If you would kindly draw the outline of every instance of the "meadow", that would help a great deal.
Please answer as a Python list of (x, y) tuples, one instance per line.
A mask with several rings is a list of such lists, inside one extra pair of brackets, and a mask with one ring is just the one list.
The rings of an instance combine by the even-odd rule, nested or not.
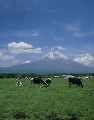
[[(34, 120), (94, 120), (94, 78), (81, 81), (84, 86), (83, 88), (79, 87), (80, 86), (72, 85), (70, 88), (68, 84), (68, 79), (62, 79), (52, 78), (52, 82), (50, 87), (48, 88), (46, 88), (44, 84), (43, 86), (42, 84), (41, 89), (38, 85), (34, 84), (32, 89), (32, 87), (30, 81), (26, 81), (24, 78), (19, 80), (20, 81), (22, 82), (22, 86), (16, 86), (16, 84), (17, 80), (14, 78), (3, 78), (5, 79), (0, 79), (0, 120), (20, 120), (24, 119), (29, 120), (27, 119)], [(46, 80), (44, 79), (43, 79), (44, 81)]]

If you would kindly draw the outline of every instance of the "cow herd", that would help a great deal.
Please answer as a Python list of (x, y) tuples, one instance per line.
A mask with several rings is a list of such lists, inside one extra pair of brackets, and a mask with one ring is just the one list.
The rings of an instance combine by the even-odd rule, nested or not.
[[(29, 78), (31, 77), (25, 77), (25, 79), (30, 81), (31, 83), (32, 88), (33, 86), (33, 84), (38, 84), (40, 87), (41, 89), (41, 85), (44, 84), (46, 86), (44, 87), (49, 87), (51, 84), (51, 78), (46, 78), (46, 81), (44, 82), (41, 77)], [(17, 82), (16, 85), (17, 86), (22, 86), (22, 83), (21, 82)], [(17, 78), (16, 80), (18, 80)]]
[[(33, 84), (38, 84), (40, 87), (41, 89), (41, 85), (44, 84), (46, 86), (44, 87), (49, 87), (51, 84), (51, 78), (46, 78), (46, 81), (42, 81), (44, 80), (40, 77), (30, 78), (31, 77), (27, 78), (29, 77), (25, 77), (26, 80), (30, 80), (32, 88), (33, 86)], [(83, 88), (83, 86), (82, 82), (80, 78), (75, 78), (77, 77), (73, 78), (70, 77), (69, 79), (68, 77), (69, 87), (71, 87), (71, 85), (77, 84), (75, 85), (79, 86)], [(22, 83), (21, 82), (17, 82), (16, 85), (17, 86), (22, 86)]]

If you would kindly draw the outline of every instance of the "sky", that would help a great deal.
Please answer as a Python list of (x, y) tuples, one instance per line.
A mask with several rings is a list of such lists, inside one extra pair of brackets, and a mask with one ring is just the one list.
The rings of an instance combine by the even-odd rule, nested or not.
[(57, 51), (68, 57), (68, 58), (73, 60), (84, 65), (94, 67), (94, 0), (0, 0), (0, 67), (6, 67), (18, 64), (29, 63), (33, 61), (37, 60), (46, 55), (47, 53)]

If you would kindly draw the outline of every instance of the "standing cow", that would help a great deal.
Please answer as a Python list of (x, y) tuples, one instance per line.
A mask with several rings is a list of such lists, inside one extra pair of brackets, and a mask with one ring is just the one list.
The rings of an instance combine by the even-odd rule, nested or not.
[(70, 87), (73, 83), (73, 85), (76, 84), (77, 84), (78, 87), (78, 85), (81, 86), (83, 89), (83, 86), (81, 80), (82, 79), (76, 78), (71, 78), (67, 79), (69, 80), (69, 85)]
[(33, 88), (33, 84), (37, 84), (40, 85), (40, 89), (41, 88), (41, 84), (45, 84), (47, 86), (49, 85), (47, 83), (43, 81), (41, 77), (37, 77), (39, 78), (31, 78), (31, 84)]

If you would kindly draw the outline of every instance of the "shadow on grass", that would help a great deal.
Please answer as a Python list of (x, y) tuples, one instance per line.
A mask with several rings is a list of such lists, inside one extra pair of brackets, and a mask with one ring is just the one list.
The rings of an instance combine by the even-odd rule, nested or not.
[(26, 118), (30, 119), (30, 116), (26, 115), (25, 114), (24, 112), (20, 112), (14, 115), (15, 120), (16, 119), (28, 119)]
[[(67, 119), (60, 118), (56, 115), (58, 114), (52, 113), (50, 115), (45, 117), (46, 119), (47, 120), (79, 120), (76, 116), (72, 115), (74, 116), (71, 116), (71, 118)], [(27, 115), (23, 112), (18, 112), (20, 113), (16, 113), (14, 116), (15, 119), (30, 119), (30, 116)], [(42, 120), (42, 119), (41, 118), (41, 120)]]
[(77, 117), (73, 116), (72, 115), (70, 119), (66, 119), (58, 118), (59, 117), (55, 114), (53, 113), (50, 115), (45, 117), (49, 120), (79, 120)]

